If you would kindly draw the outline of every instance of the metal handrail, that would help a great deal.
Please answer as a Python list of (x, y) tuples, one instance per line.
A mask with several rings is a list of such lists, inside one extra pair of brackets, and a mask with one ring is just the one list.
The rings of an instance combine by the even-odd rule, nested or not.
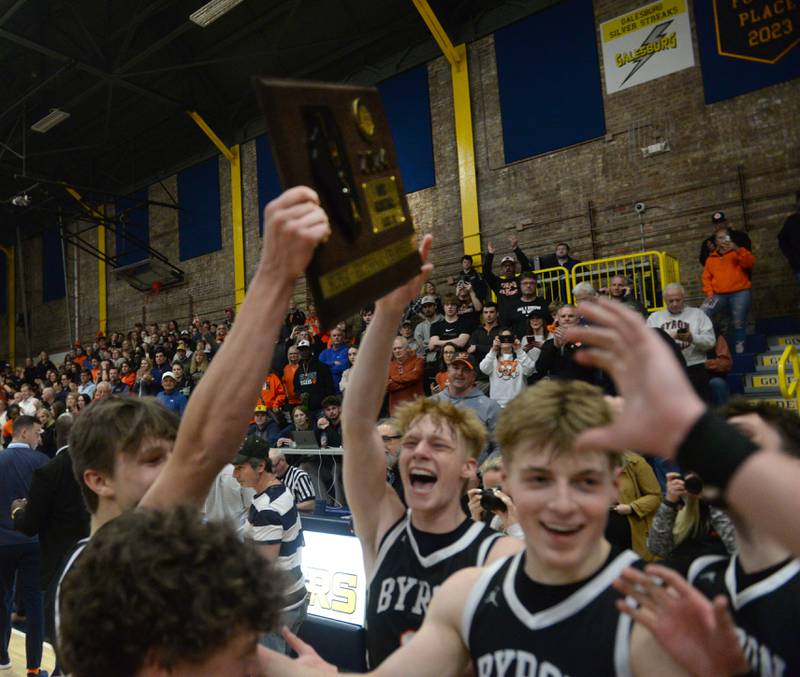
[(612, 277), (621, 273), (631, 280), (633, 295), (649, 312), (664, 309), (663, 292), (667, 284), (680, 281), (680, 265), (675, 257), (663, 251), (647, 251), (592, 260), (576, 264), (571, 271), (573, 289), (579, 282), (587, 279), (593, 282), (605, 280), (605, 285), (595, 283), (596, 287), (608, 286)]
[[(800, 412), (800, 393), (798, 376), (800, 378), (800, 354), (794, 345), (787, 345), (778, 362), (778, 376), (781, 395), (786, 399), (796, 398), (798, 405), (798, 412)], [(793, 381), (790, 383), (789, 378), (786, 372), (786, 366), (787, 362), (791, 362), (792, 368)]]

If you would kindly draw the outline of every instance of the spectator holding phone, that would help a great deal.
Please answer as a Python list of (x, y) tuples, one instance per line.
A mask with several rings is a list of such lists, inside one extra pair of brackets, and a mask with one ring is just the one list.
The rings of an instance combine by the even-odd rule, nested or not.
[(647, 547), (653, 554), (665, 559), (667, 564), (685, 575), (690, 564), (700, 556), (733, 554), (736, 548), (734, 528), (730, 519), (725, 513), (702, 500), (703, 483), (698, 475), (691, 473), (684, 476), (678, 473), (668, 473), (666, 494), (653, 519), (647, 540)]
[(481, 488), (473, 488), (468, 491), (468, 506), (472, 519), (476, 522), (488, 522), (493, 529), (522, 540), (523, 536), (522, 530), (519, 525), (516, 508), (511, 497), (502, 490), (504, 475), (502, 456), (496, 455), (488, 458), (479, 468), (482, 484)]
[(665, 286), (664, 301), (668, 309), (654, 312), (647, 320), (648, 326), (663, 330), (674, 342), (681, 351), (687, 366), (687, 374), (698, 395), (705, 401), (710, 401), (709, 377), (706, 368), (706, 353), (714, 347), (716, 341), (713, 324), (708, 316), (699, 309), (688, 306), (685, 302), (685, 292), (682, 284), (672, 283)]
[(521, 339), (521, 347), (528, 355), (531, 360), (535, 363), (540, 355), (541, 349), (545, 342), (550, 336), (547, 326), (551, 321), (549, 314), (545, 311), (538, 311), (531, 314), (527, 319), (527, 324), (524, 334)]
[(503, 407), (521, 392), (527, 386), (527, 379), (534, 371), (535, 363), (522, 348), (519, 340), (510, 329), (503, 329), (494, 339), (492, 348), (480, 363), (479, 367), (482, 372), (489, 376), (490, 388), (490, 397)]
[(736, 353), (744, 353), (747, 319), (751, 303), (751, 286), (750, 273), (755, 263), (755, 258), (748, 248), (735, 244), (728, 227), (717, 229), (714, 235), (716, 249), (710, 253), (706, 260), (702, 276), (702, 284), (706, 299), (702, 307), (712, 320), (719, 318), (721, 314), (730, 313), (734, 332)]

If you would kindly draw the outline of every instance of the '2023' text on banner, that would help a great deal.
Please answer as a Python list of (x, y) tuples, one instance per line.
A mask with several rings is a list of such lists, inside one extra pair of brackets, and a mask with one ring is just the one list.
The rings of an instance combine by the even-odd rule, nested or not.
[(689, 17), (685, 0), (663, 0), (645, 6), (600, 24), (604, 69), (607, 95), (694, 66), (694, 58)]

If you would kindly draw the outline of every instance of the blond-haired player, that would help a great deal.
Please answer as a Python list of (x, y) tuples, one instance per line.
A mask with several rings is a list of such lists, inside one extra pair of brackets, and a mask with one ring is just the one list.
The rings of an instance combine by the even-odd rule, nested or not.
[(366, 636), (369, 664), (375, 667), (419, 629), (435, 590), (454, 572), (520, 549), (519, 541), (502, 536), (485, 525), (472, 522), (463, 511), (460, 500), (467, 480), (475, 474), (476, 460), (485, 443), (485, 429), (472, 411), (458, 408), (446, 402), (419, 399), (402, 407), (396, 415), (402, 438), (398, 464), (408, 511), (386, 480), (385, 449), (375, 425), (386, 389), (392, 345), (406, 305), (414, 298), (433, 267), (427, 261), (432, 239), (427, 235), (420, 250), (424, 263), (420, 276), (377, 301), (375, 313), (360, 347), (358, 360), (352, 370), (343, 409), (344, 482), (356, 533), (361, 543), (369, 586), (366, 619)]
[[(593, 677), (631, 675), (652, 677), (683, 674), (644, 628), (635, 624), (615, 607), (620, 596), (610, 585), (638, 557), (630, 551), (615, 551), (603, 536), (610, 506), (617, 496), (618, 456), (604, 449), (576, 452), (574, 442), (580, 432), (610, 423), (612, 414), (599, 389), (579, 381), (554, 381), (537, 384), (511, 401), (502, 414), (495, 431), (502, 450), (506, 477), (504, 484), (513, 495), (525, 540), (525, 550), (485, 567), (460, 570), (444, 583), (432, 602), (424, 622), (409, 646), (400, 648), (372, 673), (383, 676), (456, 677), (471, 663), (476, 677), (589, 675)], [(298, 674), (315, 675), (313, 651), (298, 643), (302, 661), (299, 665), (279, 659), (264, 662), (269, 677)]]

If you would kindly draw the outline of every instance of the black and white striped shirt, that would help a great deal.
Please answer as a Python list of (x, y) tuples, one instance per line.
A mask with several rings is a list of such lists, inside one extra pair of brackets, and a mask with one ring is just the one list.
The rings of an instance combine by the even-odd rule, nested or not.
[(244, 539), (260, 545), (279, 545), (279, 553), (275, 563), (278, 569), (286, 572), (288, 581), (285, 591), (284, 611), (298, 607), (305, 601), (306, 591), (304, 575), (301, 568), (302, 549), (304, 545), (303, 533), (300, 518), (291, 492), (282, 484), (275, 484), (254, 497), (243, 533)]
[(288, 470), (280, 479), (283, 484), (291, 491), (294, 496), (295, 502), (298, 505), (306, 501), (314, 499), (316, 495), (310, 475), (299, 467), (293, 466), (289, 466)]

